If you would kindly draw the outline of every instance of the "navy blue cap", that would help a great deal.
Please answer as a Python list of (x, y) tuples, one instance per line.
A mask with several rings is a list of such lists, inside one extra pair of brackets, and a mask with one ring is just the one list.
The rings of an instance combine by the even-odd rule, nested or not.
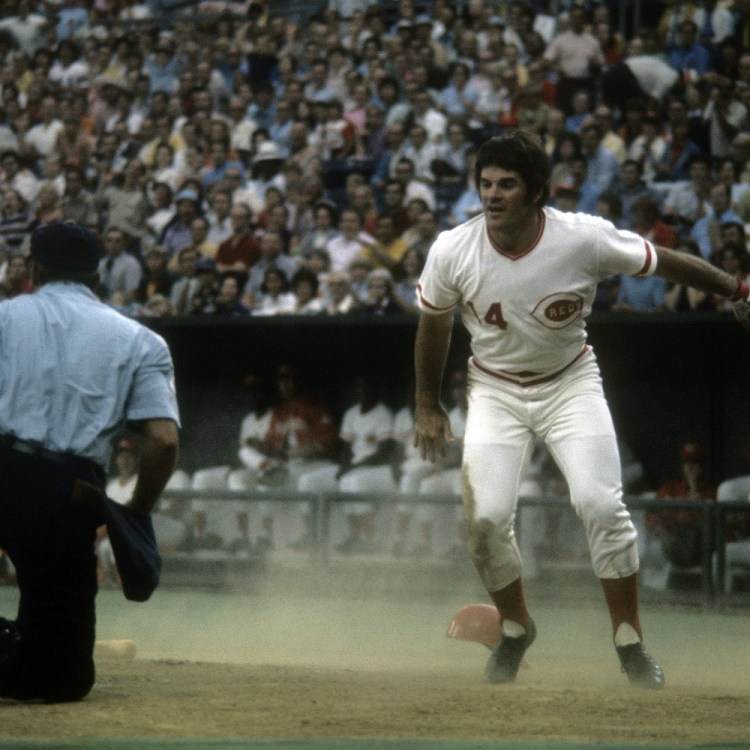
[(49, 270), (88, 273), (96, 271), (102, 254), (101, 245), (97, 235), (85, 227), (79, 224), (58, 222), (42, 226), (34, 230), (31, 236), (30, 249), (31, 258), (40, 265)]

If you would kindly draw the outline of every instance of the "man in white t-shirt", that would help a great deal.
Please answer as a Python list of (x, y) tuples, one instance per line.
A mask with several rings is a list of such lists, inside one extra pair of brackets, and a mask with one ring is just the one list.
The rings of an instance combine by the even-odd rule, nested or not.
[(646, 688), (663, 688), (663, 672), (643, 646), (638, 610), (638, 557), (636, 531), (624, 504), (617, 441), (594, 353), (586, 340), (585, 319), (590, 312), (598, 282), (611, 274), (658, 275), (672, 282), (683, 283), (732, 299), (739, 322), (750, 327), (750, 286), (697, 258), (659, 247), (631, 232), (620, 231), (603, 219), (579, 213), (562, 213), (545, 205), (549, 196), (549, 161), (542, 144), (532, 135), (519, 131), (488, 140), (476, 153), (475, 176), (485, 213), (439, 236), (432, 247), (418, 287), (421, 311), (415, 347), (416, 392), (415, 439), (425, 457), (435, 460), (452, 439), (451, 423), (439, 400), (456, 307), (470, 335), (469, 405), (464, 442), (462, 486), (469, 550), (480, 577), (501, 616), (502, 639), (487, 663), (486, 678), (491, 683), (514, 682), (524, 652), (533, 642), (537, 633), (524, 599), (521, 558), (513, 530), (519, 489), (536, 437), (543, 440), (567, 482), (572, 503), (585, 528), (594, 571), (600, 580), (612, 623), (614, 642), (622, 667), (632, 684)]

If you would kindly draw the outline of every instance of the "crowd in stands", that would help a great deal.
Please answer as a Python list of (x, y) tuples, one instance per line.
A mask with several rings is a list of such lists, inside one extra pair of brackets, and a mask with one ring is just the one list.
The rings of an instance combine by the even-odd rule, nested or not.
[[(448, 2), (444, 0), (331, 0), (310, 5), (308, 16), (291, 20), (264, 0), (209, 1), (177, 5), (170, 15), (161, 0), (6, 0), (0, 9), (0, 292), (5, 298), (30, 291), (24, 259), (31, 229), (58, 220), (79, 222), (99, 231), (105, 252), (101, 262), (101, 298), (132, 316), (217, 316), (355, 314), (374, 316), (416, 313), (416, 281), (436, 234), (482, 211), (472, 169), (474, 151), (487, 138), (513, 128), (532, 129), (543, 141), (552, 163), (550, 204), (560, 210), (595, 213), (658, 243), (701, 256), (739, 276), (750, 272), (746, 228), (750, 220), (750, 9), (746, 0), (640, 3), (640, 25), (623, 24), (615, 1), (554, 3), (534, 0)], [(605, 280), (594, 305), (598, 311), (722, 309), (720, 300), (649, 277)]]

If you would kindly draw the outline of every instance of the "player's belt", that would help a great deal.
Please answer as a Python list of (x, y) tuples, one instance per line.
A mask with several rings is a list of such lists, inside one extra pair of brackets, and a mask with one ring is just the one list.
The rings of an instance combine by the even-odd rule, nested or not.
[(103, 469), (93, 460), (70, 453), (53, 451), (45, 448), (36, 443), (18, 438), (12, 435), (0, 435), (0, 446), (14, 451), (37, 457), (44, 460), (63, 464), (77, 468), (92, 470), (98, 475), (103, 475)]
[(572, 360), (562, 368), (552, 373), (536, 373), (532, 372), (518, 373), (507, 373), (494, 371), (488, 368), (478, 361), (476, 357), (472, 356), (470, 360), (471, 364), (484, 373), (494, 378), (523, 387), (538, 385), (550, 382), (558, 377), (569, 368), (591, 349), (587, 343), (573, 360)]

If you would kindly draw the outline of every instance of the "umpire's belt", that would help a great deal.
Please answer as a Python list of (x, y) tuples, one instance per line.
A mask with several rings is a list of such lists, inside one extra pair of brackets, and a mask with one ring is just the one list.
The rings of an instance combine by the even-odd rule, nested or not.
[(93, 460), (70, 453), (51, 451), (33, 442), (21, 439), (11, 435), (0, 435), (0, 447), (35, 456), (42, 459), (63, 464), (86, 471), (93, 471), (97, 477), (104, 479), (104, 473), (102, 467)]

